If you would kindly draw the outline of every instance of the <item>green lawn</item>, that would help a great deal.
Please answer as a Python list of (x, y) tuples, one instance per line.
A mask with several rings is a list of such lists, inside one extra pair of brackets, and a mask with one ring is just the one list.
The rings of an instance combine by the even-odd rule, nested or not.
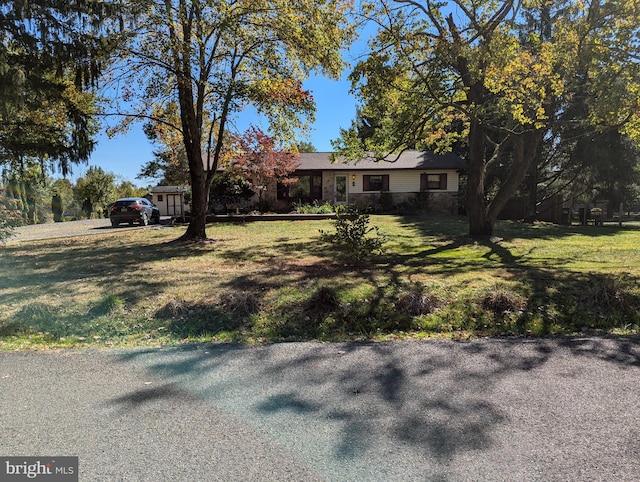
[(465, 338), (492, 335), (545, 335), (555, 333), (602, 333), (637, 334), (640, 323), (640, 226), (611, 227), (498, 224), (495, 234), (499, 239), (476, 242), (468, 238), (465, 218), (430, 216), (412, 217), (372, 216), (370, 220), (386, 234), (385, 253), (357, 267), (334, 246), (320, 240), (319, 230), (333, 231), (333, 221), (262, 222), (208, 226), (212, 242), (194, 246), (172, 243), (183, 231), (182, 227), (123, 232), (69, 239), (7, 244), (0, 251), (0, 349), (82, 346), (154, 346), (191, 341), (215, 340), (257, 343), (286, 340), (380, 340), (429, 337)]

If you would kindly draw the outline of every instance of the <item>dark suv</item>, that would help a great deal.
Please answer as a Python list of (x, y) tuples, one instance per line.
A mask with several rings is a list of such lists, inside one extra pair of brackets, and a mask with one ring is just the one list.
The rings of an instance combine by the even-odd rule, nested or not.
[(110, 205), (109, 210), (111, 223), (114, 227), (125, 222), (131, 224), (137, 222), (144, 226), (150, 223), (159, 223), (160, 219), (160, 213), (158, 208), (145, 198), (121, 198)]

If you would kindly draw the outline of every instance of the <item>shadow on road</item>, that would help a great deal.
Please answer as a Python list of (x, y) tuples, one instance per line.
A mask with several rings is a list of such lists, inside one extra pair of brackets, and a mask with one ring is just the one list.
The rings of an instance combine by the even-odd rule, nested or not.
[[(496, 434), (510, 430), (514, 413), (522, 409), (535, 419), (550, 396), (563, 395), (563, 385), (594, 376), (587, 367), (594, 364), (611, 373), (638, 369), (640, 365), (640, 344), (637, 338), (572, 338), (528, 340), (524, 339), (479, 341), (467, 343), (440, 342), (388, 344), (283, 344), (249, 348), (236, 345), (199, 345), (168, 349), (136, 351), (121, 355), (121, 362), (139, 361), (172, 384), (177, 384), (229, 411), (240, 415), (266, 430), (292, 449), (313, 452), (325, 447), (329, 461), (356, 463), (387, 453), (430, 460), (434, 471), (426, 480), (448, 480), (452, 462), (459, 456), (504, 450), (505, 440)], [(143, 390), (126, 398), (141, 403), (165, 392)], [(533, 406), (519, 407), (527, 390), (543, 393), (530, 393)], [(378, 464), (393, 466), (392, 456), (388, 462), (377, 460)], [(165, 396), (175, 396), (172, 388)], [(304, 456), (313, 459), (313, 453)]]

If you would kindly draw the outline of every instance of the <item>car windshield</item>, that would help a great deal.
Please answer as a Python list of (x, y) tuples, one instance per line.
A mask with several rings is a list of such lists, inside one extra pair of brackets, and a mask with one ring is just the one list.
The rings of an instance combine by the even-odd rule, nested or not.
[(138, 204), (138, 201), (136, 200), (118, 200), (120, 201), (116, 201), (115, 205), (119, 207), (126, 207)]

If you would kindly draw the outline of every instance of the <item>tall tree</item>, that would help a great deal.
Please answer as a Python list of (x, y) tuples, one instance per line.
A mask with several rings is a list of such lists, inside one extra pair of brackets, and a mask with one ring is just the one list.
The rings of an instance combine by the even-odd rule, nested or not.
[(246, 179), (254, 192), (258, 194), (258, 203), (260, 210), (264, 210), (265, 206), (263, 194), (271, 187), (275, 191), (276, 184), (281, 183), (286, 185), (296, 183), (297, 179), (290, 176), (299, 165), (297, 154), (278, 148), (274, 139), (255, 127), (251, 127), (245, 134), (236, 138), (234, 152), (230, 160), (229, 171)]
[(98, 206), (103, 207), (107, 204), (113, 195), (115, 188), (114, 183), (115, 177), (114, 173), (106, 172), (100, 167), (90, 166), (84, 177), (78, 179), (74, 188), (74, 197), (87, 217), (90, 218), (92, 214)]
[(45, 222), (50, 213), (47, 205), (49, 193), (48, 189), (50, 181), (47, 177), (45, 171), (40, 163), (28, 159), (15, 169), (4, 169), (3, 174), (7, 197), (12, 199), (16, 210), (20, 215), (24, 224), (35, 224), (41, 222)]
[[(52, 207), (53, 215), (56, 222), (64, 220), (64, 212), (74, 208), (73, 203), (74, 199), (73, 192), (73, 186), (68, 178), (60, 178), (54, 180), (51, 185)], [(53, 200), (55, 198), (55, 203)]]
[(626, 136), (622, 135), (613, 129), (607, 132), (595, 133), (590, 136), (581, 136), (577, 141), (571, 152), (571, 156), (574, 160), (574, 164), (579, 166), (580, 174), (571, 182), (574, 192), (583, 192), (582, 198), (592, 201), (601, 200), (607, 200), (607, 215), (609, 216), (618, 211), (619, 204), (634, 200), (635, 186), (640, 180), (640, 148)]
[(98, 77), (106, 54), (112, 45), (111, 35), (104, 22), (113, 20), (119, 1), (79, 0), (68, 2), (52, 0), (0, 1), (0, 163), (19, 163), (28, 156), (44, 162), (56, 164), (65, 175), (73, 163), (86, 161), (93, 147), (94, 125), (91, 121), (93, 98), (79, 93), (81, 88), (91, 85)]
[[(409, 148), (433, 148), (446, 150), (464, 140), (468, 164), (467, 209), (470, 235), (491, 235), (500, 210), (522, 183), (537, 155), (545, 131), (576, 91), (575, 84), (580, 74), (587, 73), (590, 82), (588, 92), (592, 96), (586, 117), (577, 121), (588, 123), (624, 124), (635, 132), (637, 106), (638, 70), (638, 8), (636, 2), (594, 0), (590, 3), (558, 1), (551, 3), (565, 7), (554, 20), (554, 30), (550, 38), (544, 30), (521, 37), (521, 25), (527, 9), (538, 8), (549, 1), (481, 0), (455, 0), (447, 3), (428, 0), (385, 0), (364, 4), (364, 11), (379, 27), (367, 58), (358, 64), (351, 77), (356, 91), (361, 100), (360, 113), (367, 123), (353, 124), (334, 145), (339, 152), (357, 158), (367, 149), (380, 157)], [(493, 167), (501, 171), (500, 182), (491, 190), (487, 184), (487, 174)], [(612, 72), (623, 73), (610, 91), (602, 87), (613, 81)]]
[(16, 170), (22, 169), (26, 161), (38, 161), (43, 168), (58, 169), (65, 175), (68, 173), (72, 164), (86, 161), (94, 146), (93, 136), (98, 132), (98, 123), (93, 119), (95, 98), (92, 94), (80, 91), (70, 82), (63, 80), (57, 80), (55, 94), (47, 93), (25, 92), (20, 103), (5, 105), (4, 115), (0, 115), (0, 165)]
[(634, 113), (637, 109), (638, 68), (636, 59), (639, 52), (636, 39), (639, 26), (638, 7), (631, 2), (605, 1), (591, 2), (585, 5), (569, 0), (531, 3), (523, 12), (524, 23), (518, 28), (523, 42), (542, 40), (556, 43), (556, 54), (562, 59), (556, 65), (563, 82), (563, 96), (554, 99), (546, 107), (549, 119), (540, 131), (540, 146), (537, 157), (531, 165), (525, 190), (529, 197), (529, 208), (534, 210), (538, 198), (564, 191), (569, 195), (596, 193), (609, 199), (610, 206), (629, 196), (630, 186), (636, 182), (638, 138)]
[(141, 169), (138, 178), (150, 178), (157, 179), (162, 185), (188, 185), (190, 181), (189, 174), (189, 168), (183, 139), (180, 131), (175, 128), (180, 122), (179, 107), (176, 102), (169, 102), (160, 108), (156, 108), (149, 121), (145, 122), (143, 129), (146, 136), (157, 147), (153, 152), (153, 159), (145, 163)]
[(302, 83), (313, 71), (336, 77), (343, 67), (340, 50), (352, 36), (345, 17), (351, 2), (347, 0), (173, 0), (132, 0), (144, 7), (130, 41), (122, 51), (123, 60), (112, 81), (123, 86), (124, 100), (130, 101), (127, 120), (152, 117), (152, 112), (163, 112), (170, 101), (179, 106), (179, 123), (168, 122), (181, 136), (189, 168), (192, 197), (191, 221), (182, 239), (197, 240), (206, 238), (205, 225), (209, 187), (216, 170), (223, 160), (227, 146), (227, 135), (235, 115), (249, 105), (268, 118), (272, 133), (279, 138), (293, 139), (295, 132), (313, 119), (314, 105), (311, 93), (302, 89)]

